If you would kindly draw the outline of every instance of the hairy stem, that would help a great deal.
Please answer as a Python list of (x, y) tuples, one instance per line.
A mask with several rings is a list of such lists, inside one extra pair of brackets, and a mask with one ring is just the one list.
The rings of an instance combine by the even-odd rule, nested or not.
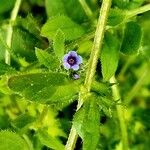
[(95, 34), (93, 46), (91, 52), (89, 63), (89, 64), (86, 75), (85, 84), (85, 88), (86, 88), (89, 93), (90, 91), (91, 85), (95, 72), (97, 63), (101, 49), (104, 35), (105, 30), (106, 26), (106, 22), (108, 17), (108, 13), (110, 8), (111, 2), (111, 0), (103, 0), (102, 7), (101, 5), (100, 15), (98, 20), (97, 27)]
[[(92, 80), (93, 80), (99, 55), (102, 45), (104, 34), (106, 26), (107, 18), (108, 18), (108, 14), (111, 4), (111, 0), (103, 0), (102, 7), (101, 5), (100, 15), (98, 21), (96, 30), (93, 45), (89, 61), (88, 69), (87, 70), (86, 77), (84, 85), (84, 88), (81, 88), (81, 90), (79, 94), (79, 100), (77, 108), (77, 110), (80, 109), (85, 98), (85, 93), (87, 96), (89, 92), (90, 92)], [(68, 150), (73, 150), (75, 146), (76, 142), (78, 136), (76, 131), (74, 127), (72, 126), (67, 143), (65, 149)]]
[[(116, 107), (119, 121), (120, 125), (121, 134), (122, 138), (122, 149), (125, 150), (129, 150), (128, 147), (128, 138), (126, 124), (124, 116), (124, 107), (120, 105), (117, 105)], [(119, 88), (118, 88), (117, 84), (115, 84), (112, 86), (112, 90), (113, 96), (115, 100), (119, 100), (121, 103), (121, 97), (119, 92)], [(110, 83), (115, 83), (117, 82), (115, 78), (116, 77), (112, 77), (110, 80)]]
[[(16, 0), (14, 7), (12, 11), (10, 21), (7, 29), (6, 42), (8, 46), (8, 48), (11, 48), (12, 36), (13, 32), (13, 28), (12, 24), (16, 19), (21, 3), (21, 0)], [(11, 60), (9, 51), (6, 49), (5, 54), (5, 63), (9, 65), (10, 65), (10, 62)]]

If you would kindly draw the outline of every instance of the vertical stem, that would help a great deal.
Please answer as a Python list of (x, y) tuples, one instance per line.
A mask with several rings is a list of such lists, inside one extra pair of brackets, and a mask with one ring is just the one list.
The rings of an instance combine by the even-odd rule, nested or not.
[[(16, 0), (14, 7), (12, 11), (10, 21), (7, 29), (6, 42), (9, 48), (11, 48), (11, 44), (13, 31), (12, 23), (14, 23), (14, 21), (15, 21), (20, 7), (21, 1), (22, 0)], [(9, 65), (10, 65), (10, 60), (11, 62), (10, 55), (10, 54), (8, 50), (6, 48), (5, 55), (5, 63)]]
[[(111, 4), (111, 0), (103, 0), (102, 7), (101, 5), (100, 15), (98, 21), (96, 30), (94, 39), (93, 46), (91, 52), (89, 63), (86, 75), (85, 83), (84, 84), (84, 88), (81, 88), (81, 90), (79, 94), (79, 101), (77, 107), (77, 111), (81, 107), (86, 95), (90, 92), (92, 81), (94, 77), (97, 63), (99, 56), (99, 54), (101, 50), (104, 34), (109, 11)], [(67, 143), (65, 149), (68, 150), (73, 150), (75, 146), (76, 142), (78, 136), (76, 131), (74, 127), (72, 126)]]
[[(129, 150), (128, 147), (128, 138), (126, 124), (124, 114), (124, 107), (120, 105), (117, 105), (116, 107), (119, 121), (120, 125), (121, 134), (122, 138), (122, 149), (125, 150)], [(116, 84), (112, 86), (112, 91), (114, 99), (119, 100), (120, 100), (121, 103), (121, 97), (119, 93), (119, 89), (117, 85)], [(117, 82), (115, 78), (116, 77), (112, 77), (110, 80), (110, 83), (115, 83)]]
[(149, 74), (150, 70), (149, 67), (150, 69), (150, 64), (149, 63), (144, 67), (143, 72), (143, 73), (139, 79), (135, 84), (128, 94), (127, 95), (125, 99), (125, 103), (128, 105), (135, 96), (141, 87), (145, 82), (144, 82), (146, 78)]
[(101, 7), (100, 14), (97, 25), (97, 29), (96, 29), (94, 41), (93, 46), (91, 52), (89, 63), (89, 64), (86, 75), (85, 84), (85, 89), (86, 87), (88, 92), (89, 92), (91, 87), (91, 85), (96, 69), (97, 62), (98, 60), (102, 45), (104, 34), (106, 26), (107, 18), (108, 18), (108, 14), (111, 4), (111, 0), (103, 0), (102, 6)]

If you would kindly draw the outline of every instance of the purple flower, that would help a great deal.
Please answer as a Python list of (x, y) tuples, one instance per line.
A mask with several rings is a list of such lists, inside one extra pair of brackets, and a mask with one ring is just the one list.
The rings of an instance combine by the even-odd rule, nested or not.
[(78, 54), (74, 51), (70, 51), (70, 52), (67, 53), (69, 54), (65, 54), (63, 58), (63, 65), (66, 70), (67, 70), (71, 69), (76, 71), (77, 70), (79, 69), (79, 66), (82, 62), (82, 57), (80, 55), (76, 55)]
[(77, 80), (78, 79), (80, 78), (80, 75), (78, 74), (73, 74), (73, 79)]

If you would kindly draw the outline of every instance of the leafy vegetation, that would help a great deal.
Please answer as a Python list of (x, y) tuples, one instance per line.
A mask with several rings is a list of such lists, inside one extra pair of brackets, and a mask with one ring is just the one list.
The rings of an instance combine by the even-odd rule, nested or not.
[(150, 84), (150, 4), (149, 0), (134, 0), (130, 1), (116, 0), (6, 0), (8, 1), (1, 0), (0, 5), (0, 113), (0, 150), (104, 150), (149, 150), (150, 143)]

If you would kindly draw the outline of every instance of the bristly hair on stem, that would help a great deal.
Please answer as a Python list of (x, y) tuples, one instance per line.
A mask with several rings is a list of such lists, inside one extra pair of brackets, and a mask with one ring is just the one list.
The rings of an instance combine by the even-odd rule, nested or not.
[[(92, 80), (93, 80), (96, 68), (97, 63), (101, 49), (103, 40), (104, 34), (106, 28), (106, 24), (108, 16), (109, 11), (111, 6), (111, 0), (103, 0), (98, 21), (96, 30), (94, 40), (93, 45), (90, 56), (89, 63), (86, 75), (85, 84), (84, 82), (84, 87), (85, 91), (84, 92), (82, 87), (81, 90), (79, 94), (79, 99), (77, 107), (77, 110), (81, 107), (84, 101), (84, 93), (86, 93), (86, 94), (90, 92)], [(74, 150), (74, 149), (78, 135), (74, 127), (72, 127), (70, 132), (69, 136), (65, 149), (68, 150)]]

